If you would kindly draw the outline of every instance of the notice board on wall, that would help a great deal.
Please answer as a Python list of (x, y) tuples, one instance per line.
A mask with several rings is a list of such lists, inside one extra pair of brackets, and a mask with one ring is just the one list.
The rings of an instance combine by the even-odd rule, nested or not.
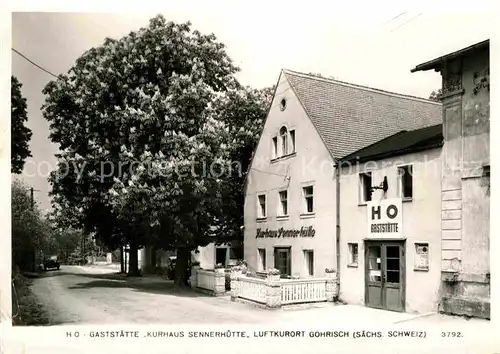
[(414, 258), (415, 260), (414, 269), (419, 270), (428, 270), (429, 268), (429, 247), (428, 243), (415, 243), (415, 254)]

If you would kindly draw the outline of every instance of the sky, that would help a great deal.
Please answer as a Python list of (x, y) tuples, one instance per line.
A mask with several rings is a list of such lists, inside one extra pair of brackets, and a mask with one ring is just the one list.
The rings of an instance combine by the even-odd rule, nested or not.
[[(313, 72), (352, 83), (427, 98), (431, 92), (441, 87), (440, 74), (433, 71), (411, 74), (410, 70), (418, 64), (489, 38), (491, 34), (492, 12), (487, 10), (492, 1), (475, 1), (474, 9), (463, 7), (467, 12), (447, 12), (434, 8), (430, 10), (413, 10), (405, 8), (404, 3), (383, 7), (384, 2), (366, 2), (352, 1), (343, 8), (328, 9), (323, 2), (309, 0), (306, 8), (303, 3), (262, 2), (257, 6), (258, 1), (250, 3), (226, 2), (208, 2), (199, 0), (166, 5), (155, 12), (99, 13), (20, 12), (12, 14), (12, 47), (52, 73), (58, 74), (67, 72), (83, 52), (102, 43), (106, 37), (118, 38), (147, 25), (149, 19), (158, 13), (175, 22), (191, 21), (193, 28), (205, 33), (214, 33), (226, 46), (229, 54), (241, 69), (238, 78), (244, 84), (259, 88), (275, 84), (282, 68), (308, 73)], [(41, 113), (44, 97), (41, 91), (53, 77), (34, 66), (12, 51), (12, 73), (23, 83), (22, 92), (28, 103), (28, 126), (33, 132), (30, 146), (33, 157), (28, 160), (21, 178), (36, 189), (35, 196), (44, 211), (50, 209), (48, 173), (56, 164), (57, 147), (50, 142), (48, 125)]]

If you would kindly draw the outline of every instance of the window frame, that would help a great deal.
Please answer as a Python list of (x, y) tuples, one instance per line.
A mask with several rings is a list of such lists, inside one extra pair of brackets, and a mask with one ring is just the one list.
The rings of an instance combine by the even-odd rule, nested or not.
[[(403, 201), (412, 201), (414, 196), (414, 177), (413, 179), (414, 169), (413, 164), (403, 164), (397, 166), (397, 174), (398, 184), (397, 182), (398, 188), (398, 195), (402, 200)], [(406, 175), (406, 170), (408, 170), (409, 169), (410, 170), (409, 175), (411, 179), (411, 196), (404, 196), (404, 188), (403, 184), (404, 180), (404, 175)], [(401, 173), (402, 170), (405, 170), (404, 174)]]
[(259, 268), (261, 268), (260, 271), (265, 271), (267, 266), (267, 252), (266, 248), (257, 248), (257, 252), (259, 260)]
[[(359, 266), (359, 253), (360, 255), (359, 248), (359, 243), (357, 242), (348, 242), (348, 257), (349, 255), (348, 261), (348, 265), (346, 266), (356, 268)], [(356, 257), (356, 261), (354, 261), (353, 256), (354, 255), (353, 251), (355, 245), (356, 253), (357, 253)]]
[(279, 157), (287, 156), (289, 154), (288, 151), (288, 142), (289, 132), (287, 127), (283, 125), (279, 130), (278, 135), (279, 133), (280, 147), (281, 149)]
[(291, 129), (290, 131), (289, 129), (289, 134), (291, 150), (289, 154), (294, 154), (296, 151), (296, 138), (295, 129)]
[[(303, 210), (302, 215), (311, 215), (315, 214), (314, 197), (314, 189), (315, 189), (313, 184), (308, 184), (310, 185), (303, 185), (302, 188), (302, 201), (303, 205), (302, 210)], [(308, 211), (308, 201), (307, 203), (308, 198), (312, 198), (312, 211)], [(312, 194), (311, 192), (310, 196), (306, 194), (306, 189), (308, 189), (309, 188), (313, 189), (312, 190)]]
[[(370, 193), (370, 188), (373, 187), (373, 175), (372, 171), (366, 171), (364, 172), (360, 172), (358, 175), (358, 201), (359, 205), (365, 205), (372, 200), (372, 190)], [(371, 184), (369, 189), (365, 185), (365, 176), (370, 176)], [(369, 192), (369, 199), (367, 198), (368, 194)]]
[[(292, 255), (291, 246), (283, 246), (279, 245), (281, 246), (274, 246), (273, 249), (274, 264), (274, 268), (280, 270), (280, 277), (284, 278), (289, 277), (291, 276), (292, 272)], [(288, 271), (287, 273), (282, 273), (279, 267), (279, 265), (277, 265), (277, 252), (281, 250), (286, 250), (288, 255), (288, 258), (286, 262), (286, 267)]]
[[(284, 218), (289, 217), (289, 212), (288, 193), (288, 189), (283, 189), (278, 191), (278, 204), (277, 217), (279, 217)], [(284, 193), (286, 194), (286, 200), (285, 198), (286, 204), (286, 213), (283, 213), (283, 201), (281, 197), (283, 192)]]
[[(268, 193), (257, 193), (257, 219), (259, 220), (263, 220), (267, 218), (268, 211), (267, 194)], [(262, 210), (262, 206), (260, 201), (260, 197), (263, 196), (264, 198), (264, 213), (265, 214), (261, 215)]]
[(309, 277), (314, 277), (314, 266), (315, 262), (314, 251), (313, 249), (305, 249), (303, 250), (304, 256), (304, 262), (306, 274)]
[(274, 136), (272, 139), (272, 158), (274, 159), (278, 158), (278, 136)]

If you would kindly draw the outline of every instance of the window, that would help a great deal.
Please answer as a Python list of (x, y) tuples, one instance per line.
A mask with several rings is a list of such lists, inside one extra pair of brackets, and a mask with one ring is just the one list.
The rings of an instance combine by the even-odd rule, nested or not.
[(349, 266), (358, 266), (358, 244), (356, 243), (348, 243), (349, 259)]
[(286, 109), (286, 100), (284, 97), (280, 102), (280, 108), (282, 111)]
[(284, 156), (288, 154), (288, 132), (286, 127), (282, 127), (279, 132), (281, 141), (281, 156)]
[(313, 213), (314, 211), (313, 198), (313, 186), (303, 187), (304, 203), (305, 204), (304, 209), (305, 213)]
[(279, 270), (282, 277), (287, 277), (291, 276), (291, 247), (276, 247), (274, 250), (274, 258), (275, 268)]
[(258, 196), (258, 218), (265, 218), (267, 210), (266, 209), (266, 195), (264, 194)]
[(280, 191), (279, 194), (279, 208), (278, 215), (280, 216), (284, 216), (288, 215), (287, 202), (287, 191)]
[(314, 252), (311, 250), (306, 250), (304, 251), (305, 263), (306, 267), (307, 275), (312, 276), (314, 275)]
[(367, 173), (362, 173), (359, 175), (360, 185), (360, 204), (363, 204), (369, 201), (371, 201), (371, 197), (372, 191), (371, 192), (372, 182), (372, 176), (371, 172), (365, 172)]
[(275, 137), (272, 139), (273, 143), (273, 158), (277, 158), (278, 156), (278, 146), (277, 137)]
[(295, 153), (296, 149), (295, 144), (295, 130), (291, 130), (290, 133), (290, 139), (291, 149), (290, 153)]
[(399, 181), (398, 185), (399, 191), (399, 196), (404, 199), (411, 199), (413, 196), (413, 177), (412, 168), (411, 164), (406, 166), (398, 167), (398, 177)]
[(259, 267), (259, 271), (265, 271), (266, 269), (266, 250), (264, 249), (258, 249)]

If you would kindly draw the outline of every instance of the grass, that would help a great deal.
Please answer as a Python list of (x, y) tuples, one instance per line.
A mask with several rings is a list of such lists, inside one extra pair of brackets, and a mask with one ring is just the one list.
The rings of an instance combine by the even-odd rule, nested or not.
[[(49, 319), (42, 306), (38, 302), (38, 300), (31, 290), (30, 287), (33, 281), (31, 278), (35, 275), (28, 277), (21, 275), (17, 275), (14, 281), (15, 291), (17, 294), (19, 309), (18, 311), (15, 301), (15, 293), (12, 294), (13, 303), (13, 307), (12, 311), (13, 315), (13, 325), (18, 326), (37, 326), (50, 324)], [(17, 312), (18, 316), (14, 317)]]

